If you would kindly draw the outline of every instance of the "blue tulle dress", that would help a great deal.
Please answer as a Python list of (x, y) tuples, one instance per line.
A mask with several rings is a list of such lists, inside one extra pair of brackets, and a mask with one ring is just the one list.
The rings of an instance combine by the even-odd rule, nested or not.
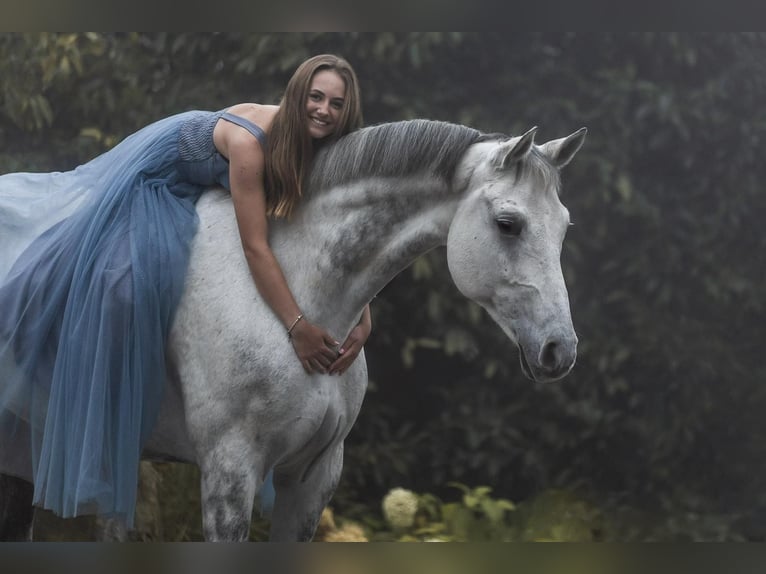
[(0, 177), (0, 460), (31, 460), (35, 504), (67, 517), (89, 513), (120, 516), (129, 524), (133, 523), (140, 452), (154, 425), (164, 389), (165, 366), (164, 347), (174, 313), (182, 293), (191, 242), (198, 224), (194, 204), (206, 186), (229, 186), (227, 161), (215, 149), (211, 133), (220, 117), (246, 127), (265, 146), (265, 134), (256, 126), (223, 110), (218, 112), (190, 111), (158, 121), (133, 134), (106, 153), (71, 171), (39, 174), (11, 173)]

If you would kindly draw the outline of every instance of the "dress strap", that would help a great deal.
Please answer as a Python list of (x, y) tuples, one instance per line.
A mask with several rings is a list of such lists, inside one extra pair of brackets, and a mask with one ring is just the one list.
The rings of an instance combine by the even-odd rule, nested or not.
[(237, 125), (245, 129), (253, 135), (259, 142), (264, 150), (266, 147), (267, 137), (262, 128), (245, 118), (234, 115), (228, 112), (223, 112), (221, 118)]

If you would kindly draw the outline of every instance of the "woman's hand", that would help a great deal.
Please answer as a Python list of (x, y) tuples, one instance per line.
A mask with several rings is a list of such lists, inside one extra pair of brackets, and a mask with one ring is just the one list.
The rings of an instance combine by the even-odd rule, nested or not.
[(339, 350), (339, 355), (329, 368), (329, 375), (337, 374), (342, 375), (354, 361), (362, 349), (370, 333), (370, 329), (361, 323), (353, 328)]
[(291, 340), (295, 351), (306, 373), (311, 374), (316, 372), (326, 374), (338, 355), (336, 348), (340, 344), (323, 329), (311, 323), (305, 319), (301, 319), (294, 327), (291, 333)]

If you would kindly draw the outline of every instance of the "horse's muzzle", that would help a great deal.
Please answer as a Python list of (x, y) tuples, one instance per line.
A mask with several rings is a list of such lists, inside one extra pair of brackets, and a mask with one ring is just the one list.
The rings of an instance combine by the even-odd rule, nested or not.
[(529, 362), (522, 346), (519, 346), (521, 367), (523, 372), (527, 377), (536, 382), (553, 382), (566, 376), (572, 369), (576, 360), (577, 337), (573, 341), (550, 339), (541, 346), (537, 359), (533, 364)]

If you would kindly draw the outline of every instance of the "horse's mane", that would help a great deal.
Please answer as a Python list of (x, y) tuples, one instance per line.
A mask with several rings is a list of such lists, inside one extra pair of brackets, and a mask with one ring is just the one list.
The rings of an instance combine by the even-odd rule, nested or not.
[(465, 126), (432, 120), (417, 119), (376, 125), (364, 128), (340, 138), (337, 142), (323, 147), (314, 160), (308, 190), (315, 192), (363, 178), (382, 177), (400, 177), (424, 173), (448, 180), (452, 177), (458, 161), (468, 147), (483, 137), (480, 131)]

